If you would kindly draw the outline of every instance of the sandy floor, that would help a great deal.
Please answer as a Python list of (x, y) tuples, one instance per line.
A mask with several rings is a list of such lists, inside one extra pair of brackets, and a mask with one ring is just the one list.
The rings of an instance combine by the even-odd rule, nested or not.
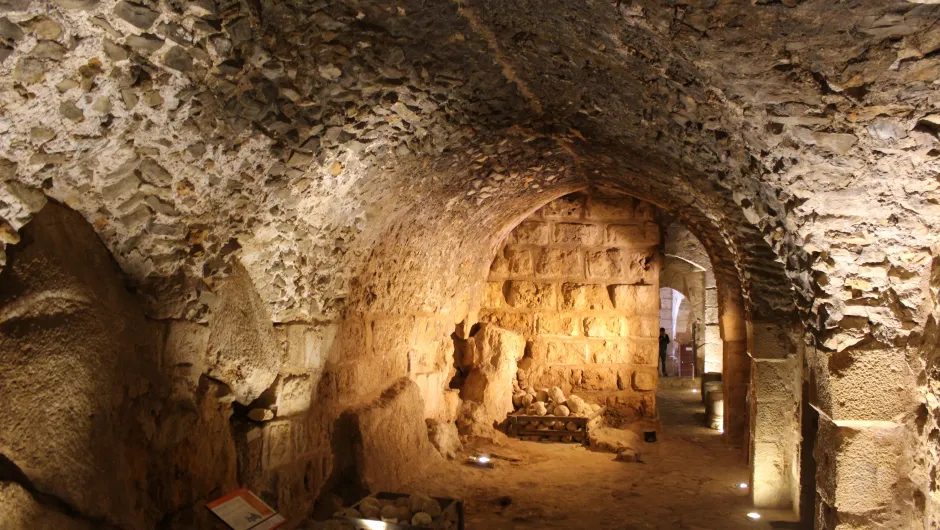
[(593, 452), (575, 444), (510, 441), (506, 447), (490, 448), (497, 458), (495, 469), (478, 469), (457, 462), (436, 470), (413, 487), (438, 495), (464, 499), (468, 529), (661, 529), (716, 530), (790, 528), (794, 526), (751, 521), (744, 515), (750, 511), (746, 491), (736, 486), (748, 480), (747, 469), (739, 450), (725, 445), (717, 432), (703, 427), (704, 409), (697, 393), (684, 389), (660, 391), (658, 400), (663, 427), (659, 443), (644, 445), (640, 448), (642, 463), (615, 462), (613, 454)]

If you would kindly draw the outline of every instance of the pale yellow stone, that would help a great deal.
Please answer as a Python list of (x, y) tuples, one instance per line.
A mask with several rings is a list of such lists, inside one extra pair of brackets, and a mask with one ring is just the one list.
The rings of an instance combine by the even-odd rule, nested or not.
[(549, 240), (549, 224), (541, 222), (522, 222), (511, 232), (510, 239), (511, 243), (520, 244), (547, 245)]
[(578, 223), (557, 223), (554, 225), (553, 240), (555, 243), (569, 245), (592, 245), (598, 242), (599, 229), (598, 225)]
[(579, 279), (583, 277), (583, 272), (584, 268), (581, 254), (579, 250), (552, 248), (547, 248), (540, 251), (536, 269), (538, 275), (544, 277), (562, 277), (568, 279)]
[(554, 284), (548, 283), (538, 283), (527, 281), (510, 281), (507, 299), (508, 303), (515, 308), (546, 309), (555, 307), (555, 288)]
[(594, 338), (604, 338), (619, 337), (625, 335), (625, 323), (623, 317), (589, 317), (584, 319), (583, 325), (586, 336)]
[(561, 286), (561, 295), (560, 308), (566, 310), (606, 310), (611, 308), (611, 302), (605, 285), (589, 284), (566, 283)]

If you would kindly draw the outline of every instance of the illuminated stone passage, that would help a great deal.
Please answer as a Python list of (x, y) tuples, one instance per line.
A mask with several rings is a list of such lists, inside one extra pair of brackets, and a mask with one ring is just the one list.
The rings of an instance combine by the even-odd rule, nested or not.
[[(468, 406), (460, 396), (460, 347), (468, 341), (516, 356), (483, 341), (492, 336), (523, 344), (519, 364), (537, 384), (605, 388), (648, 417), (655, 410), (648, 355), (647, 288), (665, 286), (687, 295), (696, 323), (697, 359), (706, 371), (721, 371), (725, 406), (723, 439), (750, 465), (752, 505), (794, 511), (812, 528), (934, 528), (940, 525), (938, 324), (940, 187), (940, 4), (929, 0), (858, 0), (847, 6), (821, 0), (730, 2), (467, 0), (430, 3), (417, 0), (266, 1), (206, 0), (0, 0), (0, 396), (0, 498), (0, 527), (199, 528), (213, 524), (202, 504), (238, 486), (249, 487), (297, 522), (328, 509), (331, 495), (379, 483), (371, 470), (385, 469), (402, 484), (419, 470), (375, 457), (427, 462), (461, 451), (456, 423)], [(384, 425), (396, 435), (356, 446), (356, 435)], [(620, 313), (618, 297), (636, 297), (635, 314)], [(573, 218), (562, 206), (573, 193), (583, 210)], [(596, 199), (612, 200), (624, 211), (594, 209)]]

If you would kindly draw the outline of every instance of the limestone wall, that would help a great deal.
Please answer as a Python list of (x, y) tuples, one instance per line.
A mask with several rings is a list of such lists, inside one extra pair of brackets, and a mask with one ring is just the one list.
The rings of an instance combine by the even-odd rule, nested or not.
[[(937, 4), (862, 0), (832, 16), (832, 2), (720, 2), (676, 8), (671, 2), (541, 2), (539, 9), (519, 9), (518, 2), (441, 3), (432, 10), (383, 2), (127, 2), (122, 0), (0, 0), (0, 83), (5, 111), (0, 129), (0, 265), (30, 233), (24, 231), (48, 197), (69, 205), (92, 224), (126, 276), (110, 278), (135, 287), (147, 316), (203, 323), (216, 289), (241, 261), (273, 321), (317, 329), (342, 318), (322, 376), (308, 374), (310, 384), (333, 390), (338, 399), (362, 399), (413, 368), (374, 338), (402, 332), (417, 353), (422, 318), (447, 313), (454, 324), (502, 228), (496, 212), (533, 207), (540, 195), (570, 192), (569, 185), (596, 187), (648, 198), (672, 213), (698, 237), (716, 266), (706, 275), (706, 370), (722, 365), (726, 378), (726, 430), (729, 439), (744, 431), (733, 420), (743, 410), (750, 352), (742, 331), (746, 317), (788, 326), (797, 316), (812, 336), (806, 379), (813, 382), (812, 403), (832, 426), (820, 431), (819, 453), (839, 451), (838, 429), (879, 439), (882, 426), (909, 424), (929, 458), (918, 455), (915, 481), (921, 498), (854, 505), (844, 502), (872, 483), (871, 474), (841, 474), (838, 481), (821, 482), (819, 528), (836, 528), (838, 518), (889, 528), (910, 526), (872, 518), (910, 512), (912, 504), (930, 528), (940, 519), (940, 500), (933, 479), (939, 458), (931, 425), (940, 414), (940, 370), (935, 367), (940, 118), (938, 116)], [(272, 363), (269, 350), (243, 381), (240, 372), (211, 371), (218, 359), (196, 343), (210, 373), (233, 380), (242, 396), (277, 372), (284, 388), (294, 388), (306, 371)], [(84, 343), (73, 332), (52, 339), (70, 346), (68, 389), (84, 375)], [(211, 396), (226, 389), (187, 360), (173, 365), (205, 385), (198, 395)], [(95, 377), (79, 394), (100, 400), (112, 392), (97, 360), (88, 371)], [(165, 372), (168, 366), (150, 367), (161, 346), (128, 349), (149, 374)], [(163, 408), (140, 415), (169, 426), (185, 413)], [(139, 399), (139, 380), (118, 378), (125, 387), (114, 399)], [(435, 388), (440, 371), (415, 371), (414, 378)], [(49, 373), (16, 353), (3, 360)], [(902, 436), (886, 454), (899, 454), (908, 446)], [(177, 341), (176, 321), (159, 323)], [(100, 510), (75, 502), (76, 511), (96, 515)], [(32, 417), (11, 408), (10, 422)], [(309, 409), (318, 414), (327, 407), (321, 399)]]
[(527, 353), (520, 365), (526, 376), (526, 382), (534, 387), (558, 385), (567, 391), (622, 391), (638, 410), (653, 413), (658, 346), (659, 309), (660, 229), (651, 204), (627, 198), (609, 200), (572, 194), (551, 202), (516, 227), (508, 236), (492, 264), (480, 319), (523, 334), (527, 341)]
[[(388, 487), (404, 481), (420, 468), (407, 463), (438, 458), (427, 439), (424, 417), (444, 418), (447, 374), (452, 368), (452, 324), (444, 318), (353, 316), (341, 322), (297, 322), (275, 326), (245, 270), (235, 261), (232, 275), (215, 286), (204, 324), (174, 319), (147, 319), (140, 301), (125, 286), (116, 263), (91, 228), (76, 212), (50, 202), (27, 228), (0, 277), (0, 388), (12, 398), (0, 415), (0, 528), (47, 528), (107, 528), (148, 529), (164, 523), (170, 528), (214, 528), (213, 517), (202, 504), (240, 487), (249, 488), (288, 517), (298, 520), (311, 512), (319, 495), (341, 481), (367, 486), (376, 462), (395, 468)], [(368, 444), (349, 454), (336, 448), (350, 448), (354, 436), (335, 427), (340, 417), (399, 436), (369, 436)], [(361, 408), (394, 385), (395, 405)], [(40, 505), (30, 501), (33, 492), (40, 492)]]
[(340, 341), (325, 368), (335, 380), (330, 383), (338, 395), (348, 402), (356, 403), (385, 388), (396, 379), (407, 377), (417, 384), (424, 403), (424, 413), (427, 418), (454, 421), (457, 407), (457, 391), (448, 391), (448, 384), (454, 373), (454, 343), (451, 335), (456, 327), (452, 317), (415, 312), (404, 315), (370, 314), (351, 314), (339, 324), (307, 323), (299, 322), (278, 327), (284, 330), (289, 357), (296, 359), (294, 366), (319, 347), (320, 340)]

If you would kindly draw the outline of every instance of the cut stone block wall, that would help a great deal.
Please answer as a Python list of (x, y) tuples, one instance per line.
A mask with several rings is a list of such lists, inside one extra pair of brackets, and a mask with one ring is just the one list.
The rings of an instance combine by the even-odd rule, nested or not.
[(657, 371), (659, 315), (660, 231), (653, 205), (629, 198), (607, 199), (576, 193), (552, 201), (517, 226), (507, 237), (492, 264), (479, 320), (522, 334), (527, 342), (527, 354), (520, 364), (527, 384), (536, 387), (560, 385), (564, 390), (617, 391), (632, 395), (637, 408), (651, 414), (655, 409), (654, 389)]

